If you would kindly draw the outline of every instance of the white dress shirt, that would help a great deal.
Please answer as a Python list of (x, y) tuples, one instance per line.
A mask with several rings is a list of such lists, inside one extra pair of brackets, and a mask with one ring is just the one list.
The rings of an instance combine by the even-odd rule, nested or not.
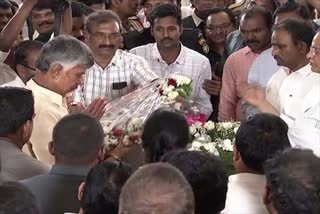
[(1, 87), (16, 87), (25, 88), (26, 86), (24, 82), (23, 82), (19, 76), (18, 76), (13, 80), (0, 86)]
[(212, 106), (210, 102), (210, 97), (202, 87), (202, 85), (205, 79), (212, 79), (211, 67), (208, 59), (204, 56), (186, 47), (181, 44), (181, 50), (179, 55), (174, 62), (169, 65), (163, 60), (157, 47), (156, 42), (151, 44), (143, 45), (130, 50), (131, 53), (138, 55), (146, 59), (149, 63), (152, 69), (156, 74), (162, 78), (166, 78), (171, 74), (179, 74), (191, 79), (193, 91), (192, 92), (191, 99), (199, 109), (199, 110), (205, 114), (209, 117), (212, 111)]
[(220, 213), (227, 214), (268, 214), (268, 212), (264, 205), (263, 200), (263, 194), (266, 183), (265, 175), (261, 175), (249, 173), (240, 173), (233, 175), (229, 176), (229, 180), (228, 187), (225, 209)]
[[(256, 84), (260, 86), (264, 91), (266, 87), (268, 82), (274, 73), (276, 73), (281, 67), (277, 65), (276, 61), (272, 55), (272, 48), (269, 48), (261, 53), (256, 59), (253, 64), (249, 72), (248, 77), (248, 83), (252, 84)], [(242, 108), (245, 116), (247, 119), (260, 112), (255, 107), (243, 101)]]
[(320, 96), (320, 84), (311, 90), (306, 97), (304, 105), (306, 110), (301, 117), (298, 117), (288, 131), (288, 135), (290, 142), (293, 147), (309, 149), (313, 150), (314, 154), (320, 157), (320, 102), (312, 106), (310, 104), (309, 100), (312, 100)]
[(82, 102), (85, 108), (97, 97), (102, 96), (106, 97), (108, 102), (112, 101), (131, 92), (137, 88), (142, 87), (148, 84), (159, 77), (151, 70), (146, 60), (141, 57), (135, 55), (118, 49), (108, 66), (104, 69), (96, 63), (89, 69), (87, 69), (84, 80), (84, 86), (79, 86), (75, 93), (74, 103)]
[(309, 64), (294, 72), (290, 73), (288, 68), (282, 68), (273, 75), (268, 83), (266, 90), (266, 99), (277, 109), (280, 114), (280, 116), (288, 125), (290, 127), (292, 123), (296, 118), (301, 116), (306, 110), (306, 101), (309, 107), (314, 105), (320, 101), (320, 90), (317, 96), (313, 97), (313, 99), (307, 98), (309, 96), (306, 96), (313, 88), (320, 84), (320, 74), (311, 71), (310, 65)]

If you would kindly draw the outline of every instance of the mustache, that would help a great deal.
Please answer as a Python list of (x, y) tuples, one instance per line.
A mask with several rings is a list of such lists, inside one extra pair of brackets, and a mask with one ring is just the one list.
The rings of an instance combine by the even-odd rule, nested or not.
[(160, 41), (162, 42), (169, 41), (173, 41), (173, 39), (169, 38), (165, 38)]
[(249, 44), (252, 43), (259, 43), (259, 41), (255, 40), (249, 40), (245, 43)]
[(274, 56), (274, 58), (276, 61), (281, 60), (281, 57), (277, 56)]
[(49, 21), (45, 21), (41, 23), (40, 22), (39, 27), (40, 27), (44, 25), (53, 25), (53, 22)]
[(109, 45), (99, 45), (98, 48), (107, 48), (114, 49), (115, 47), (115, 45), (111, 45), (113, 44)]

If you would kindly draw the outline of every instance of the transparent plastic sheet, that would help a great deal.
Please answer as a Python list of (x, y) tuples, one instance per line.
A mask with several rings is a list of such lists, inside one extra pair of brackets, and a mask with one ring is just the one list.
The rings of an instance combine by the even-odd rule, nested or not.
[[(161, 80), (159, 79), (142, 88), (136, 90), (122, 97), (107, 104), (105, 113), (100, 120), (105, 134), (105, 144), (108, 149), (112, 149), (112, 145), (114, 146), (118, 143), (119, 139), (115, 137), (113, 131), (116, 130), (120, 130), (124, 132), (128, 131), (128, 126), (131, 126), (130, 121), (138, 119), (143, 124), (150, 114), (160, 108), (168, 107), (170, 105), (164, 101), (159, 92), (159, 86), (166, 80)], [(142, 133), (138, 132), (143, 130), (138, 128), (137, 128), (138, 135)]]

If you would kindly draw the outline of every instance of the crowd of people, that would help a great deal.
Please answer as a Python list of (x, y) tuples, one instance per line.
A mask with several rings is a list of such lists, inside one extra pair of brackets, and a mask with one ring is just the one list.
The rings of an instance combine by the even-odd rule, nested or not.
[[(16, 0), (0, 0), (0, 213), (23, 214), (63, 214), (68, 213), (91, 214), (107, 213), (116, 214), (265, 214), (320, 213), (320, 138), (320, 30), (320, 0), (190, 0), (190, 7), (182, 6), (183, 2), (176, 0)], [(190, 135), (188, 122), (181, 112), (165, 109), (156, 110), (145, 121), (141, 137), (142, 145), (124, 145), (121, 141), (112, 151), (106, 150), (104, 128), (99, 121), (105, 113), (107, 104), (120, 98), (159, 79), (167, 78), (170, 74), (179, 74), (192, 80), (192, 92), (190, 98), (197, 110), (205, 115), (206, 119), (216, 122), (241, 121), (233, 147), (233, 164), (236, 174), (230, 174), (222, 160), (213, 154), (203, 151), (189, 151)], [(187, 102), (180, 97), (180, 102)]]

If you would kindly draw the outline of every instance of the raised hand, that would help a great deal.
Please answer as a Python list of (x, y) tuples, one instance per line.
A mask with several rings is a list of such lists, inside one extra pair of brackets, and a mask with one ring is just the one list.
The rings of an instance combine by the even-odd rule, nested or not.
[(93, 102), (82, 112), (87, 113), (98, 119), (100, 119), (103, 115), (105, 111), (105, 107), (107, 103), (107, 101), (105, 97), (98, 97), (93, 100)]
[(203, 87), (204, 91), (205, 89), (206, 91), (209, 95), (219, 96), (222, 85), (222, 81), (220, 77), (216, 76), (213, 72), (212, 74), (213, 80), (205, 80), (202, 87)]

